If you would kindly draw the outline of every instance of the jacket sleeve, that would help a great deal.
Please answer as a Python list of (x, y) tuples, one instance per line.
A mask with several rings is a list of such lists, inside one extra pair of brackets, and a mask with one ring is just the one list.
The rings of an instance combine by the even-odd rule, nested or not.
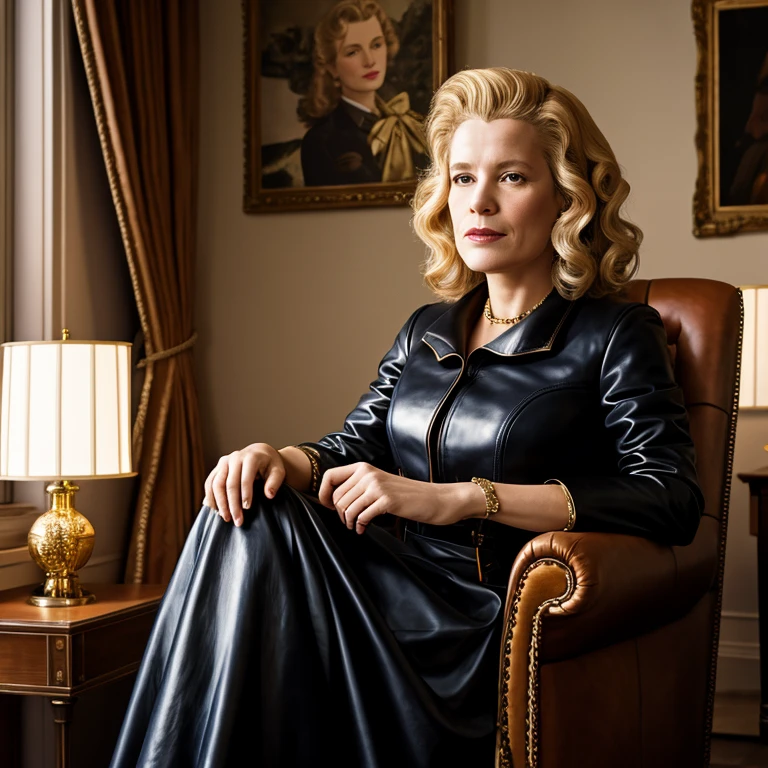
[(616, 476), (559, 478), (571, 492), (576, 510), (575, 530), (616, 532), (642, 536), (671, 545), (684, 545), (691, 542), (697, 530), (704, 504), (696, 473), (694, 447), (689, 431), (688, 417), (681, 389), (675, 382), (662, 319), (652, 307), (631, 304), (618, 318), (608, 340), (600, 374), (600, 396), (605, 429), (615, 452)]
[(369, 390), (361, 397), (356, 406), (346, 417), (342, 430), (326, 435), (316, 442), (303, 442), (302, 445), (314, 450), (318, 456), (321, 476), (327, 469), (360, 461), (364, 461), (387, 471), (393, 471), (394, 463), (388, 438), (386, 425), (390, 402), (410, 351), (417, 319), (428, 304), (414, 312), (399, 332), (392, 346), (380, 362), (377, 377), (369, 386)]
[(322, 141), (321, 131), (310, 129), (303, 137), (300, 150), (303, 180), (305, 186), (320, 186), (333, 183), (334, 176), (332, 160), (326, 144)]

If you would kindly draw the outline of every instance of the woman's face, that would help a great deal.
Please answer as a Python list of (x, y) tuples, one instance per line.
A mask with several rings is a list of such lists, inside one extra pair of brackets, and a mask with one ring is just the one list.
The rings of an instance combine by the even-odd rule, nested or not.
[(462, 123), (455, 132), (450, 148), (450, 169), (451, 183), (448, 202), (458, 252), (469, 268), (477, 272), (522, 274), (532, 266), (549, 267), (553, 256), (550, 234), (562, 203), (541, 147), (536, 129), (528, 123), (513, 119), (500, 119), (489, 122), (477, 119), (470, 119)]
[(337, 44), (337, 55), (335, 63), (328, 68), (332, 75), (341, 81), (341, 94), (359, 102), (362, 95), (377, 91), (381, 86), (386, 75), (387, 59), (387, 48), (381, 25), (378, 18), (374, 16), (365, 21), (348, 23), (345, 37)]

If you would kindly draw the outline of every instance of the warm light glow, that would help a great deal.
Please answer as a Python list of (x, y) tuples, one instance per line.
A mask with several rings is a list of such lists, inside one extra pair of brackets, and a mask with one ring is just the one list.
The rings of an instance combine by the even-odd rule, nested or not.
[[(95, 418), (93, 391), (93, 372), (91, 358), (91, 349), (88, 345), (68, 343), (62, 350), (61, 372), (59, 379), (60, 392), (58, 396), (61, 404), (61, 432), (59, 445), (61, 468), (60, 473), (65, 474), (67, 478), (77, 478), (95, 474), (94, 467), (95, 440), (93, 435)], [(30, 348), (35, 355), (35, 347)], [(30, 409), (34, 408), (36, 404), (31, 404)]]
[(757, 291), (757, 301), (755, 327), (756, 331), (756, 344), (755, 357), (756, 361), (755, 380), (755, 406), (768, 406), (768, 288), (762, 288)]
[(744, 314), (744, 327), (742, 348), (739, 408), (768, 407), (768, 286), (742, 287)]
[(66, 341), (10, 343), (3, 346), (2, 402), (0, 406), (0, 479), (78, 480), (93, 477), (133, 475), (129, 435), (131, 431), (129, 342)]
[(28, 473), (33, 476), (42, 474), (48, 468), (57, 466), (57, 441), (51, 440), (48, 434), (49, 425), (54, 424), (59, 416), (57, 412), (57, 377), (49, 375), (49, 371), (56, 371), (58, 366), (59, 348), (52, 345), (40, 346), (30, 358), (30, 403), (35, 405), (29, 409), (29, 462)]

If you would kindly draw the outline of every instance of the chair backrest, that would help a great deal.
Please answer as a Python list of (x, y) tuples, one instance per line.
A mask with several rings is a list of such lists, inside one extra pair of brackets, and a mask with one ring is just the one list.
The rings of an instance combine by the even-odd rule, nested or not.
[(704, 515), (694, 541), (689, 547), (676, 548), (676, 558), (695, 568), (680, 569), (700, 573), (700, 569), (711, 569), (712, 577), (707, 601), (710, 621), (711, 651), (708, 685), (707, 732), (711, 732), (719, 635), (728, 511), (735, 439), (743, 316), (741, 292), (735, 286), (719, 281), (694, 278), (667, 278), (652, 280), (634, 280), (629, 284), (626, 294), (628, 299), (647, 303), (657, 309), (663, 320), (678, 382), (683, 389), (696, 451), (699, 480), (705, 499)]
[(741, 292), (735, 286), (707, 279), (679, 278), (631, 281), (623, 298), (653, 305), (664, 321), (671, 359), (686, 402), (705, 507), (695, 539), (688, 547), (671, 547), (646, 540), (614, 534), (549, 532), (533, 538), (517, 556), (510, 579), (502, 657), (499, 765), (528, 765), (534, 768), (614, 768), (619, 765), (635, 768), (704, 768), (709, 762), (728, 512), (735, 435), (742, 322)]

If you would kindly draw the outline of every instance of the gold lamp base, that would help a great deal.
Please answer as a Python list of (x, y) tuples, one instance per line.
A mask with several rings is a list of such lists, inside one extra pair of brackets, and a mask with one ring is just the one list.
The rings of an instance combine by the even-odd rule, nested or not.
[(38, 607), (65, 607), (85, 605), (95, 601), (95, 596), (92, 592), (79, 588), (80, 596), (73, 597), (55, 596), (50, 596), (46, 594), (45, 585), (40, 585), (34, 589), (27, 602)]
[(77, 573), (87, 562), (91, 555), (95, 541), (95, 532), (89, 521), (74, 508), (74, 499), (78, 486), (68, 481), (56, 481), (47, 487), (52, 507), (35, 521), (28, 536), (28, 548), (33, 559), (46, 575), (46, 581), (36, 588), (28, 599), (29, 603), (42, 607), (67, 607), (87, 604), (95, 600), (94, 594), (82, 589)]

